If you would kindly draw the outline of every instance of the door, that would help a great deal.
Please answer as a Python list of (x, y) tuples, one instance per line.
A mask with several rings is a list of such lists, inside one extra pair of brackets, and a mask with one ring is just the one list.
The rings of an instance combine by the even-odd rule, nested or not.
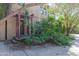
[(7, 40), (7, 19), (5, 22), (5, 40)]

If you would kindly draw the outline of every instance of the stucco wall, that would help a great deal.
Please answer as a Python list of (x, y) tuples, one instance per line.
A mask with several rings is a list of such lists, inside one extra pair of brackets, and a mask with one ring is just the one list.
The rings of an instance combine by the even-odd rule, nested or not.
[[(16, 18), (12, 17), (11, 16), (8, 20), (7, 18), (7, 38), (8, 40), (14, 38), (12, 37), (16, 36)], [(0, 40), (6, 40), (5, 37), (5, 29), (6, 31), (5, 26), (5, 21), (1, 23), (0, 24)]]
[(0, 40), (5, 40), (5, 22), (1, 22), (3, 23), (0, 23)]
[(7, 37), (8, 41), (10, 39), (12, 39), (12, 37), (16, 36), (16, 18), (12, 17), (10, 17), (7, 21)]
[(34, 19), (35, 21), (39, 21), (42, 20), (42, 19), (47, 17), (49, 15), (43, 15), (42, 12), (42, 7), (41, 9), (40, 5), (36, 5), (36, 6), (26, 8), (29, 13), (29, 15), (34, 14), (35, 18)]

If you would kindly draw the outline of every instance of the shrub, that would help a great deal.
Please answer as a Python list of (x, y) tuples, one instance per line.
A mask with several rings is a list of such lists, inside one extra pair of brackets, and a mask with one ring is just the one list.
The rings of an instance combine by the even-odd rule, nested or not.
[(5, 3), (6, 4), (0, 3), (0, 19), (1, 19), (7, 15), (9, 7), (9, 4)]
[(27, 45), (32, 45), (32, 41), (31, 37), (26, 37), (26, 38), (21, 40), (21, 42)]
[(66, 36), (64, 33), (62, 26), (62, 22), (61, 19), (63, 18), (60, 18), (60, 20), (55, 20), (55, 18), (54, 17), (50, 17), (49, 15), (48, 19), (43, 20), (34, 24), (34, 31), (31, 37), (30, 35), (28, 38), (24, 39), (23, 43), (24, 41), (24, 43), (29, 45), (34, 44), (40, 44), (45, 43), (49, 41), (51, 43), (53, 43), (57, 45), (70, 45), (72, 42), (72, 38), (70, 36)]
[(69, 36), (65, 36), (64, 34), (58, 33), (54, 33), (53, 35), (53, 39), (50, 40), (52, 44), (53, 43), (59, 45), (71, 45), (72, 41), (72, 38)]

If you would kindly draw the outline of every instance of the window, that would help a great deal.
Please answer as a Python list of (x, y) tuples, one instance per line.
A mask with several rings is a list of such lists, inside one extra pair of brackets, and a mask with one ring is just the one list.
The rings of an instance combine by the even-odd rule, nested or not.
[(48, 13), (46, 10), (42, 9), (41, 10), (41, 14), (46, 15), (47, 17)]

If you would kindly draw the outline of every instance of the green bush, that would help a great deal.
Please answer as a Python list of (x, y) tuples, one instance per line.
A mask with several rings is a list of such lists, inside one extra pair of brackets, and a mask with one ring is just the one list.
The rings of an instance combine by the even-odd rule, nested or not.
[(50, 16), (49, 15), (48, 19), (45, 19), (41, 21), (34, 24), (34, 31), (32, 35), (33, 36), (30, 36), (23, 41), (24, 43), (29, 45), (34, 44), (40, 44), (48, 42), (58, 45), (70, 45), (72, 42), (72, 37), (68, 36), (65, 35), (64, 32), (62, 25), (62, 21), (60, 21), (64, 19), (61, 17), (57, 20), (54, 18), (56, 17)]
[(41, 36), (36, 36), (32, 37), (34, 43), (41, 44), (46, 43), (48, 40), (48, 36), (44, 35), (39, 35)]
[(4, 3), (0, 3), (0, 19), (1, 19), (7, 15), (9, 7), (9, 4), (5, 3), (4, 5)]
[(50, 43), (54, 43), (58, 45), (71, 45), (72, 41), (72, 37), (68, 36), (63, 35), (65, 34), (58, 33), (54, 33), (53, 35), (53, 39), (49, 40), (52, 42)]
[(32, 41), (31, 36), (30, 38), (29, 36), (21, 40), (21, 42), (27, 45), (32, 45)]

